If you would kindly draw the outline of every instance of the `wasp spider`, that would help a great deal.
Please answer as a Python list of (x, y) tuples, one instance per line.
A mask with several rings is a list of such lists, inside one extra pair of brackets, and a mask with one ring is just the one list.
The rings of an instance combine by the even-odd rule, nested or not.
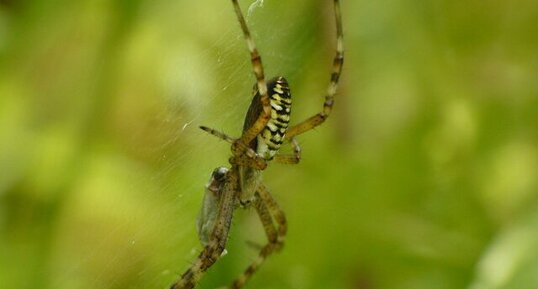
[[(231, 0), (247, 44), (256, 81), (254, 88), (254, 96), (245, 118), (242, 134), (236, 139), (221, 132), (204, 126), (199, 128), (231, 143), (232, 155), (229, 161), (231, 168), (219, 167), (214, 170), (206, 186), (204, 199), (198, 222), (198, 234), (204, 248), (198, 257), (176, 283), (172, 284), (171, 289), (187, 289), (194, 288), (203, 275), (224, 253), (234, 210), (239, 207), (254, 207), (265, 230), (268, 242), (260, 251), (257, 258), (246, 269), (228, 288), (241, 288), (270, 254), (282, 248), (287, 229), (285, 216), (261, 180), (261, 173), (266, 167), (268, 162), (273, 160), (284, 163), (294, 164), (299, 162), (301, 153), (295, 137), (323, 123), (331, 113), (335, 95), (343, 65), (343, 34), (339, 0), (333, 0), (336, 25), (336, 53), (333, 60), (333, 67), (322, 111), (303, 121), (290, 127), (291, 97), (289, 85), (284, 77), (276, 77), (266, 82), (260, 55), (251, 36), (237, 0)], [(283, 143), (291, 143), (294, 154), (279, 154), (278, 150)]]

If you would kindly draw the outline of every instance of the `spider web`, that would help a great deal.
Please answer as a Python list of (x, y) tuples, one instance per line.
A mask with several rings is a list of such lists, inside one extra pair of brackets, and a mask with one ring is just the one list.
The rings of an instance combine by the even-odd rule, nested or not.
[[(321, 129), (299, 136), (303, 157), (299, 166), (270, 165), (264, 173), (264, 182), (286, 212), (290, 227), (283, 252), (270, 257), (246, 288), (481, 288), (536, 288), (538, 263), (536, 198), (538, 153), (536, 143), (537, 90), (536, 81), (536, 0), (483, 5), (483, 1), (466, 1), (463, 9), (458, 1), (343, 1), (346, 61), (333, 115)], [(144, 0), (122, 1), (29, 1), (1, 1), (0, 12), (0, 279), (1, 288), (104, 289), (168, 288), (194, 259), (201, 248), (194, 228), (208, 174), (217, 166), (226, 165), (230, 146), (196, 128), (204, 124), (237, 136), (250, 100), (253, 78), (246, 49), (230, 1)], [(286, 75), (293, 94), (292, 123), (318, 112), (327, 83), (334, 45), (332, 1), (240, 0), (253, 36), (259, 47), (268, 77)], [(264, 235), (252, 211), (237, 211), (227, 248), (230, 253), (212, 267), (199, 288), (216, 288), (231, 281), (257, 254), (246, 242), (261, 243)]]
[[(54, 278), (50, 282), (56, 288), (165, 288), (183, 272), (201, 249), (196, 235), (195, 224), (203, 193), (203, 187), (214, 167), (228, 165), (229, 145), (197, 129), (199, 125), (206, 125), (223, 131), (233, 136), (238, 136), (249, 103), (254, 80), (246, 47), (230, 3), (216, 0), (210, 8), (196, 1), (151, 7), (131, 24), (130, 32), (125, 38), (119, 65), (124, 74), (118, 85), (119, 103), (129, 107), (133, 96), (139, 94), (132, 87), (139, 87), (144, 98), (151, 98), (142, 110), (145, 127), (130, 128), (121, 118), (117, 121), (130, 132), (119, 156), (98, 154), (90, 163), (86, 177), (78, 184), (77, 195), (70, 198), (60, 217), (59, 231), (70, 233), (59, 236), (54, 253), (52, 270)], [(291, 24), (299, 13), (286, 3), (259, 0), (243, 6), (253, 36), (262, 54), (267, 76), (286, 75), (291, 83), (299, 79), (304, 72), (302, 63), (314, 45), (314, 30)], [(244, 242), (264, 243), (264, 234), (254, 212), (236, 214), (230, 240), (231, 253), (220, 261), (215, 273), (209, 275), (204, 286), (211, 287), (222, 285), (223, 276), (237, 276), (257, 253)], [(109, 157), (118, 158), (115, 162), (108, 162)], [(312, 108), (320, 105), (312, 102)], [(134, 275), (137, 282), (131, 282)]]

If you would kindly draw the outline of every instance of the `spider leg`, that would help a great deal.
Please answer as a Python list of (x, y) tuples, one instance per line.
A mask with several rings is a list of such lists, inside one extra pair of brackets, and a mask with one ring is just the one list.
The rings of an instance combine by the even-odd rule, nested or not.
[[(285, 234), (287, 230), (286, 221), (283, 213), (269, 193), (262, 185), (259, 191), (255, 194), (256, 198), (254, 205), (261, 221), (268, 239), (268, 243), (263, 247), (261, 249), (255, 261), (237, 278), (233, 282), (229, 289), (237, 289), (242, 288), (262, 264), (269, 255), (282, 248)], [(275, 225), (273, 219), (278, 223), (278, 229)]]
[(293, 150), (293, 154), (277, 154), (275, 157), (275, 161), (285, 164), (298, 164), (301, 158), (301, 149), (298, 143), (294, 137), (293, 136), (290, 140), (289, 138), (289, 142), (291, 145)]
[(170, 287), (170, 289), (190, 289), (194, 288), (203, 275), (220, 257), (225, 248), (230, 228), (236, 201), (239, 194), (239, 188), (237, 168), (233, 167), (227, 174), (218, 206), (219, 210), (214, 229), (207, 244), (189, 269), (183, 274), (179, 280)]
[(290, 139), (295, 136), (303, 133), (323, 123), (330, 115), (334, 102), (334, 98), (341, 73), (344, 60), (343, 35), (340, 6), (339, 0), (334, 0), (334, 5), (337, 39), (336, 53), (333, 60), (333, 67), (329, 84), (325, 98), (322, 111), (315, 115), (290, 128), (287, 132), (285, 138)]
[(258, 188), (257, 193), (271, 214), (274, 220), (278, 225), (277, 236), (276, 250), (280, 250), (284, 243), (285, 236), (287, 232), (287, 223), (286, 218), (284, 213), (278, 204), (264, 185), (260, 184)]
[[(247, 167), (252, 168), (258, 170), (263, 170), (267, 167), (267, 163), (265, 159), (257, 154), (251, 149), (249, 148), (247, 151), (247, 156), (241, 155), (234, 157), (232, 156), (229, 160), (230, 164), (237, 165), (243, 167)], [(251, 155), (251, 151), (253, 154), (255, 155)]]
[(233, 144), (237, 139), (230, 136), (218, 130), (204, 126), (199, 126), (199, 128), (214, 136), (215, 136), (231, 144)]
[(243, 145), (236, 145), (232, 146), (235, 155), (239, 155), (245, 151), (245, 145), (251, 142), (264, 128), (270, 118), (271, 110), (270, 103), (267, 91), (267, 84), (265, 80), (263, 67), (261, 57), (252, 38), (237, 0), (232, 0), (233, 6), (239, 22), (251, 56), (251, 61), (254, 74), (256, 78), (258, 91), (261, 97), (260, 99), (263, 109), (257, 119), (248, 130), (243, 133), (240, 139), (235, 142)]
[[(241, 166), (246, 166), (251, 167), (255, 169), (262, 170), (266, 168), (267, 166), (266, 160), (258, 154), (251, 148), (245, 145), (241, 145), (245, 148), (242, 149), (246, 152), (246, 157), (240, 153), (237, 157), (233, 157), (229, 160), (231, 164), (235, 164)], [(234, 144), (238, 139), (229, 136), (223, 132), (204, 126), (200, 126), (201, 129), (229, 143)]]

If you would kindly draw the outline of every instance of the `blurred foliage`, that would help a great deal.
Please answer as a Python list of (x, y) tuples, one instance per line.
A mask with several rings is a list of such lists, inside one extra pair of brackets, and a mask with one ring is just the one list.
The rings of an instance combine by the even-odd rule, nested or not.
[[(269, 259), (247, 288), (284, 288), (505, 289), (536, 288), (538, 280), (538, 4), (537, 0), (506, 1), (417, 1), (410, 0), (342, 1), (347, 59), (333, 115), (325, 125), (299, 138), (304, 156), (299, 166), (271, 165), (264, 174), (266, 183), (287, 213), (290, 228), (285, 250)], [(194, 228), (205, 182), (214, 167), (226, 164), (230, 146), (196, 129), (202, 123), (238, 136), (253, 84), (247, 51), (229, 1), (89, 1), (0, 1), (0, 282), (3, 288), (167, 288), (186, 268), (201, 249)], [(295, 122), (320, 110), (335, 46), (331, 1), (268, 1), (254, 10), (247, 19), (261, 51), (268, 75), (285, 74), (292, 86)], [(263, 233), (253, 211), (237, 211), (226, 256), (203, 278), (200, 288), (212, 288), (229, 283), (257, 254), (245, 241), (263, 242)], [(244, 11), (254, 1), (242, 1)]]

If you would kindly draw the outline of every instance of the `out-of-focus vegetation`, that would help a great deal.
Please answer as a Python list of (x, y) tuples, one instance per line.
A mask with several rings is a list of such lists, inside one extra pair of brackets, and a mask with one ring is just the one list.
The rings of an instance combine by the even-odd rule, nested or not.
[[(265, 182), (287, 213), (290, 233), (284, 250), (267, 261), (246, 288), (460, 289), (538, 289), (538, 2), (534, 0), (510, 1), (360, 1), (342, 0), (346, 61), (334, 113), (325, 125), (299, 138), (304, 158), (298, 166), (271, 164), (264, 175)], [(86, 288), (166, 288), (185, 270), (200, 249), (194, 226), (205, 183), (214, 167), (227, 164), (229, 145), (197, 129), (202, 123), (238, 136), (253, 84), (248, 55), (230, 1), (67, 1), (0, 1), (0, 283), (2, 288), (40, 288), (63, 289)], [(331, 1), (268, 1), (252, 11), (247, 21), (259, 46), (268, 75), (284, 74), (291, 83), (294, 101), (292, 120), (298, 121), (320, 110), (329, 76), (334, 46), (334, 26)], [(253, 211), (237, 211), (226, 256), (205, 276), (199, 288), (212, 288), (229, 283), (257, 254), (246, 241), (263, 242), (263, 233)], [(245, 11), (253, 1), (241, 1)]]

